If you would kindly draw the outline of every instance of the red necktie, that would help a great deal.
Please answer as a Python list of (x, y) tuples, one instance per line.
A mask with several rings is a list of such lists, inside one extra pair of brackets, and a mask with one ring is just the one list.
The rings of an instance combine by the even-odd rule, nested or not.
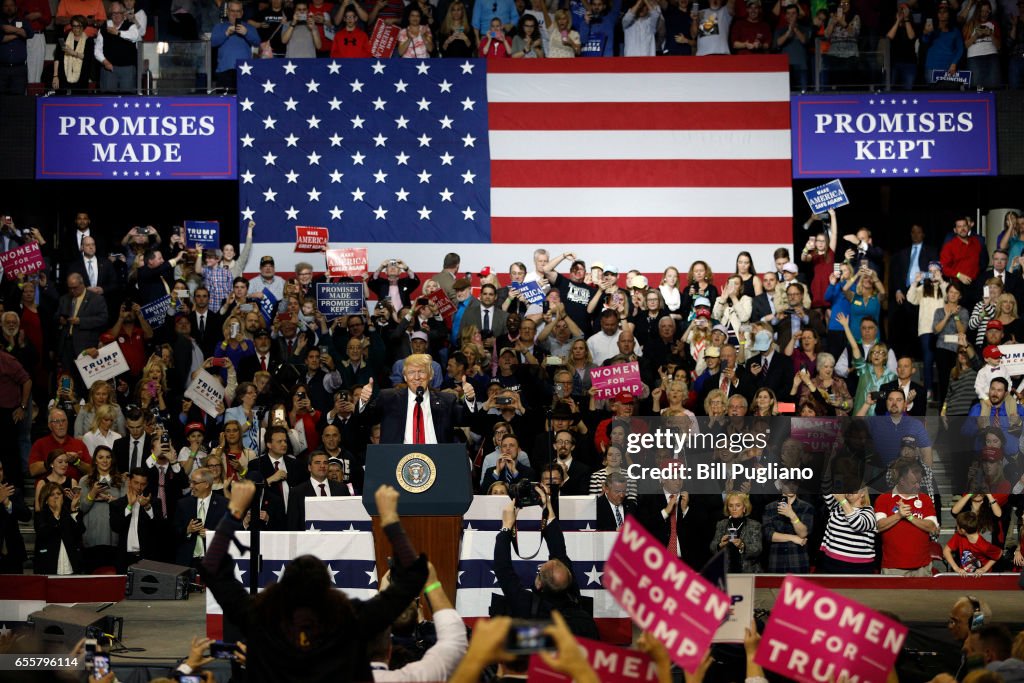
[[(283, 487), (282, 480), (278, 480), (274, 482), (274, 486), (279, 495), (283, 496)], [(280, 471), (280, 461), (274, 461), (274, 466), (275, 472)]]
[(424, 415), (421, 405), (418, 401), (414, 406), (413, 423), (413, 444), (425, 444), (425, 434)]
[(158, 499), (161, 505), (161, 512), (163, 517), (166, 518), (167, 507), (166, 506), (166, 500), (165, 481), (166, 471), (164, 467), (159, 467), (158, 490)]
[(726, 375), (722, 373), (720, 385), (720, 389), (725, 393), (728, 394), (729, 386), (729, 381)]
[(267, 371), (267, 367), (266, 356), (260, 356), (260, 360), (261, 368), (262, 371)]
[(670, 519), (670, 530), (667, 548), (673, 557), (679, 557), (679, 550), (677, 530), (677, 511), (674, 507)]
[(324, 483), (320, 483), (319, 485), (321, 498), (322, 497), (326, 497), (327, 495), (325, 488), (325, 484)]

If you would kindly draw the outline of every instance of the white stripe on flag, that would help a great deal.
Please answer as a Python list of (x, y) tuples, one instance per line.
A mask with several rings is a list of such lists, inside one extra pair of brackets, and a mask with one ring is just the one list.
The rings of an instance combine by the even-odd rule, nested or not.
[(558, 102), (766, 102), (789, 101), (789, 75), (785, 72), (743, 73), (545, 73), (529, 74), (489, 73), (487, 82), (489, 102), (531, 103)]
[[(493, 160), (523, 160), (525, 150), (531, 160), (650, 160), (673, 159), (700, 160), (754, 160), (789, 159), (791, 154), (790, 131), (786, 130), (580, 130), (576, 131), (526, 130), (517, 131), (495, 130), (490, 131), (491, 156)], [(680, 183), (685, 185), (685, 178), (680, 178)], [(492, 208), (492, 214), (501, 215)]]
[[(750, 252), (757, 267), (762, 270), (773, 263), (773, 251), (780, 246), (793, 246), (782, 241), (758, 244), (727, 242), (707, 244), (651, 243), (620, 243), (588, 244), (584, 242), (588, 235), (580, 235), (580, 240), (573, 243), (550, 243), (542, 245), (551, 253), (574, 252), (589, 263), (595, 261), (611, 262), (623, 269), (632, 268), (651, 274), (660, 273), (671, 264), (685, 271), (698, 253), (717, 274), (734, 272), (737, 252), (745, 250)], [(514, 261), (532, 263), (532, 252), (538, 245), (530, 244), (374, 243), (355, 243), (331, 242), (330, 248), (366, 247), (371, 265), (390, 258), (403, 258), (415, 273), (433, 273), (439, 271), (445, 255), (453, 250), (461, 255), (461, 271), (478, 272), (485, 266), (490, 266), (493, 272), (506, 273), (508, 264)], [(278, 272), (292, 273), (299, 262), (310, 262), (318, 273), (327, 270), (322, 255), (295, 252), (293, 242), (279, 243), (254, 243), (247, 275), (253, 276), (260, 257), (266, 254), (274, 257)], [(729, 200), (738, 204), (737, 195)]]
[[(792, 197), (789, 188), (604, 188), (491, 188), (492, 215), (504, 217), (535, 217), (553, 215), (590, 218), (625, 216), (638, 217), (735, 217), (739, 219), (749, 218), (788, 217), (792, 215)], [(633, 261), (626, 261), (624, 267), (637, 267)], [(680, 234), (680, 239), (685, 239), (685, 234)], [(617, 261), (623, 261), (616, 255)]]

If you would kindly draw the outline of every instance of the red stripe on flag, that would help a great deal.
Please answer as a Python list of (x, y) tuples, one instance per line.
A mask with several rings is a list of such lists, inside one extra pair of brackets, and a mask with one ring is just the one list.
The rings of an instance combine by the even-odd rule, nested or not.
[(791, 187), (791, 160), (678, 160), (576, 160), (554, 161), (514, 160), (491, 161), (491, 187), (617, 187), (641, 185), (647, 187)]
[(643, 57), (606, 59), (540, 60), (488, 60), (487, 69), (489, 74), (514, 73), (626, 73), (648, 74), (653, 73), (751, 73), (788, 72), (788, 61), (786, 55), (760, 55), (754, 56), (737, 55), (733, 56), (707, 56), (696, 59), (689, 57), (663, 57), (653, 58)]
[(47, 577), (40, 575), (4, 575), (0, 583), (0, 600), (45, 600)]
[(495, 130), (633, 130), (639, 127), (646, 130), (790, 130), (790, 104), (786, 102), (765, 102), (754, 104), (742, 102), (663, 102), (641, 103), (628, 102), (560, 103), (522, 103), (496, 102), (488, 106), (489, 128)]
[(74, 603), (81, 602), (86, 599), (90, 602), (119, 602), (125, 599), (127, 577), (123, 575), (90, 575), (71, 577), (50, 577), (46, 584), (46, 602), (51, 603)]
[[(713, 244), (727, 242), (734, 243), (775, 244), (789, 242), (792, 225), (791, 218), (674, 217), (670, 218), (623, 217), (578, 218), (534, 217), (511, 218), (491, 217), (492, 243), (539, 244), (550, 242), (553, 236), (579, 235), (586, 244), (617, 243), (689, 243), (698, 249), (701, 243)], [(786, 237), (780, 242), (781, 235)]]
[(206, 619), (207, 638), (214, 640), (223, 640), (223, 615), (219, 614), (207, 614)]

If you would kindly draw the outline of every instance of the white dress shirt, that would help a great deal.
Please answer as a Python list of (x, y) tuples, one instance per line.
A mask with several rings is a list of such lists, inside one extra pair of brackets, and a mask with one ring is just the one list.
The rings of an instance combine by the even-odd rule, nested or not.
[[(429, 444), (437, 444), (438, 442), (433, 423), (430, 402), (430, 392), (424, 392), (421, 405), (422, 407), (424, 423), (424, 443)], [(405, 432), (404, 443), (411, 444), (414, 442), (414, 415), (416, 403), (416, 393), (410, 389), (407, 393), (407, 416)]]

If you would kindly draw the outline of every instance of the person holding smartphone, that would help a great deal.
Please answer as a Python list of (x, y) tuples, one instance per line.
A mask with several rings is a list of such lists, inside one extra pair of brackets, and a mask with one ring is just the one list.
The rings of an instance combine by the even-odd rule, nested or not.
[(124, 476), (119, 472), (111, 449), (105, 446), (98, 446), (93, 455), (95, 468), (93, 473), (85, 475), (81, 480), (80, 507), (84, 528), (82, 543), (83, 551), (84, 570), (91, 573), (100, 567), (112, 564), (111, 559), (116, 549), (117, 539), (109, 524), (109, 504), (126, 494), (126, 482)]
[(235, 0), (228, 0), (226, 19), (212, 29), (211, 36), (211, 45), (218, 50), (214, 81), (217, 87), (233, 91), (237, 88), (236, 64), (252, 57), (252, 48), (258, 47), (260, 41), (258, 31), (242, 22), (244, 7), (242, 2)]

